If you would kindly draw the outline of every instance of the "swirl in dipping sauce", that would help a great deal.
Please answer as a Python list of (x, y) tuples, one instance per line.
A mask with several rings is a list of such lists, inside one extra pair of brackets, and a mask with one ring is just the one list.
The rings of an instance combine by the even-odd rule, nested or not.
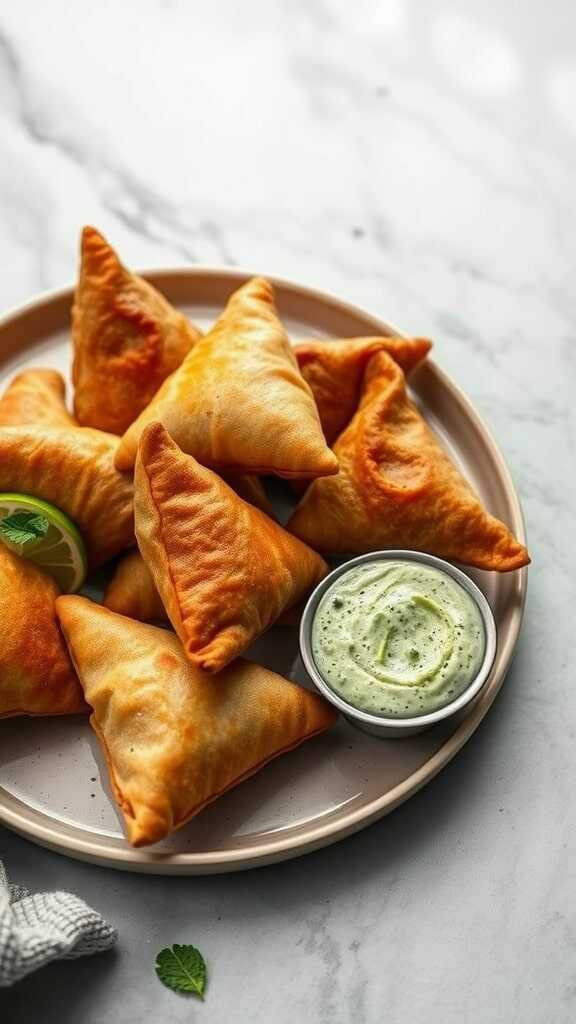
[(362, 564), (337, 578), (320, 600), (312, 626), (312, 654), (318, 670), (331, 688), (353, 707), (375, 715), (398, 718), (424, 715), (451, 703), (468, 687), (480, 669), (485, 651), (485, 633), (481, 615), (475, 601), (459, 583), (441, 570), (409, 561), (375, 561)]

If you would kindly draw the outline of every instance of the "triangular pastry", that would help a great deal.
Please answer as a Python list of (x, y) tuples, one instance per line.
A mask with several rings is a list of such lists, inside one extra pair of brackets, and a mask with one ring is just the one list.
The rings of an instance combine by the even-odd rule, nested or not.
[(215, 473), (199, 464), (194, 458), (183, 454), (160, 423), (149, 425), (142, 436), (135, 472), (135, 518), (138, 546), (152, 574), (167, 613), (191, 661), (204, 670), (216, 672), (239, 654), (287, 608), (301, 600), (327, 572), (326, 563), (316, 553), (286, 532), (280, 525), (242, 499)]
[[(168, 617), (151, 573), (138, 550), (129, 552), (121, 558), (112, 577), (107, 586), (103, 601), (104, 605), (113, 611), (145, 622), (166, 621)], [(258, 477), (245, 475), (229, 476), (226, 481), (242, 498), (272, 516), (272, 509), (263, 487)]]
[(367, 552), (389, 548), (416, 549), (483, 569), (505, 571), (519, 568), (529, 562), (528, 553), (502, 522), (490, 515), (442, 448), (407, 395), (403, 372), (387, 354), (379, 353), (372, 358), (366, 370), (363, 394), (356, 415), (334, 444), (341, 468), (336, 478), (312, 482), (288, 524), (288, 529), (301, 539), (324, 553), (334, 554)]
[(81, 265), (72, 314), (74, 355), (73, 372), (75, 413), (80, 424), (122, 435), (150, 401), (166, 377), (175, 371), (201, 334), (182, 313), (176, 310), (159, 291), (141, 277), (125, 268), (105, 238), (92, 227), (84, 227), (81, 241)]
[(105, 752), (114, 795), (124, 817), (129, 840), (135, 847), (157, 842), (190, 820), (212, 801), (259, 770), (271, 760), (331, 726), (336, 718), (335, 711), (320, 698), (265, 668), (238, 659), (216, 677), (207, 676), (188, 662), (175, 634), (119, 616), (83, 597), (62, 597), (57, 602), (58, 615), (87, 700), (92, 709), (91, 723)]
[(408, 375), (425, 357), (433, 344), (426, 339), (381, 336), (345, 339), (311, 340), (298, 343), (294, 349), (301, 372), (311, 389), (317, 405), (321, 423), (327, 443), (332, 444), (353, 416), (359, 401), (364, 370), (370, 358), (378, 351), (386, 351)]
[(139, 438), (148, 422), (160, 421), (180, 447), (204, 465), (218, 469), (308, 478), (337, 473), (337, 460), (326, 444), (311, 391), (301, 375), (285, 331), (277, 315), (272, 287), (265, 279), (256, 278), (249, 281), (232, 295), (223, 313), (206, 336), (197, 343), (176, 372), (165, 381), (152, 401), (123, 437), (116, 464), (121, 470), (130, 470), (134, 465)]

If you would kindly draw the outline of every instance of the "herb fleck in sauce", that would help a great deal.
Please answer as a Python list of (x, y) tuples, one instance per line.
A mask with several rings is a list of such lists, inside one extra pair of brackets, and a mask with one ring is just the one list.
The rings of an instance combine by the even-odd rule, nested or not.
[(475, 601), (454, 579), (438, 569), (411, 562), (378, 562), (357, 566), (336, 579), (320, 601), (312, 627), (312, 653), (319, 672), (335, 692), (356, 708), (385, 717), (411, 717), (429, 713), (448, 704), (467, 688), (480, 669), (485, 649), (485, 636), (482, 618)]

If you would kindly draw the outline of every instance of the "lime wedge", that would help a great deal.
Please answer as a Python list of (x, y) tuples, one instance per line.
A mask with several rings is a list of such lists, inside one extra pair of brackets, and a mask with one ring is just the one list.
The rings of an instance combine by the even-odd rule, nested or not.
[(36, 497), (17, 493), (0, 493), (0, 540), (15, 553), (33, 562), (54, 578), (63, 594), (78, 591), (84, 581), (87, 570), (87, 557), (84, 542), (76, 525), (58, 508)]

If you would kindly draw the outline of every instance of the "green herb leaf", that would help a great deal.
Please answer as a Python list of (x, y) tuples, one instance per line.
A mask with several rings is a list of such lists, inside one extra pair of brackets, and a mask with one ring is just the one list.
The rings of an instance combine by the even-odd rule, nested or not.
[(10, 544), (22, 546), (43, 536), (47, 533), (50, 525), (49, 520), (35, 512), (16, 512), (4, 518), (0, 523), (0, 538)]
[(202, 999), (206, 983), (206, 965), (201, 953), (193, 945), (175, 945), (163, 949), (157, 956), (155, 965), (157, 976), (163, 984), (177, 992), (194, 994)]

